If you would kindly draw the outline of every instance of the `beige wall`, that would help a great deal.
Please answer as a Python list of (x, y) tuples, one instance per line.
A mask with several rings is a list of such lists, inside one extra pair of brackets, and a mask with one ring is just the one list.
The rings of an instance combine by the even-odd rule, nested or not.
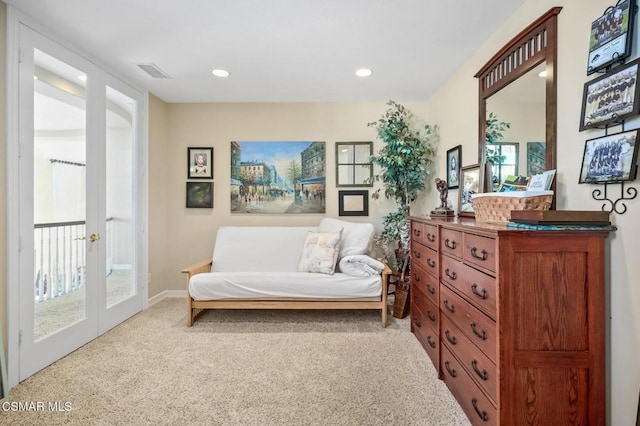
[[(168, 104), (168, 135), (167, 150), (161, 164), (154, 163), (154, 158), (158, 157), (156, 141), (150, 141), (151, 162), (150, 205), (150, 236), (163, 232), (166, 237), (166, 251), (150, 243), (150, 261), (152, 276), (151, 289), (186, 290), (186, 281), (179, 271), (187, 265), (211, 256), (217, 228), (221, 225), (317, 225), (324, 215), (312, 214), (271, 215), (230, 214), (230, 141), (278, 141), (305, 140), (326, 142), (327, 187), (326, 192), (326, 216), (338, 217), (338, 190), (335, 186), (335, 141), (374, 141), (374, 151), (379, 148), (373, 129), (367, 127), (367, 123), (378, 119), (387, 108), (385, 102), (375, 103), (248, 103), (226, 104)], [(185, 209), (186, 156), (188, 146), (214, 147), (214, 209)], [(370, 217), (354, 217), (349, 220), (380, 222), (380, 217), (394, 207), (389, 200), (370, 200)], [(164, 120), (164, 108), (151, 106), (150, 128), (155, 130), (157, 120)], [(426, 103), (403, 102), (419, 118), (425, 119)], [(155, 181), (153, 170), (161, 170), (166, 176), (164, 181)], [(166, 214), (166, 222), (154, 216)], [(159, 280), (156, 271), (163, 272)]]
[[(478, 82), (473, 76), (499, 49), (522, 29), (553, 6), (564, 6), (559, 16), (558, 47), (558, 160), (558, 209), (599, 210), (602, 204), (592, 199), (591, 192), (596, 186), (577, 184), (585, 140), (603, 135), (601, 130), (578, 132), (583, 86), (588, 79), (586, 69), (590, 25), (612, 2), (596, 0), (570, 1), (553, 0), (528, 0), (506, 24), (494, 34), (440, 90), (428, 103), (441, 127), (441, 147), (443, 151), (463, 142), (463, 164), (471, 164), (477, 160), (477, 110)], [(609, 265), (609, 290), (607, 296), (607, 374), (609, 383), (608, 410), (611, 425), (630, 425), (635, 423), (640, 383), (640, 314), (640, 242), (640, 198), (627, 202), (628, 212), (622, 215), (612, 214), (610, 219), (620, 228), (610, 236)], [(627, 128), (640, 128), (640, 120), (636, 119), (627, 124)], [(609, 191), (614, 197), (620, 186), (613, 186)], [(636, 25), (635, 51), (640, 42)], [(639, 188), (637, 180), (632, 186)]]
[(151, 278), (148, 293), (150, 298), (168, 289), (166, 275), (172, 270), (167, 263), (169, 256), (168, 249), (171, 241), (168, 214), (170, 199), (167, 195), (167, 189), (169, 185), (170, 176), (167, 170), (171, 161), (169, 144), (168, 113), (168, 105), (157, 97), (149, 95), (149, 139), (148, 143), (149, 149), (149, 203), (148, 207), (149, 215), (149, 224), (148, 228), (149, 236), (149, 274)]
[[(6, 236), (6, 216), (7, 208), (6, 187), (7, 183), (6, 166), (6, 100), (6, 84), (0, 84), (0, 171), (0, 212), (0, 253), (4, 253), (0, 257), (0, 328), (3, 338), (3, 348), (7, 349), (7, 310), (6, 291), (7, 287), (6, 250), (7, 245)], [(0, 3), (0, 81), (6, 82), (6, 3)]]

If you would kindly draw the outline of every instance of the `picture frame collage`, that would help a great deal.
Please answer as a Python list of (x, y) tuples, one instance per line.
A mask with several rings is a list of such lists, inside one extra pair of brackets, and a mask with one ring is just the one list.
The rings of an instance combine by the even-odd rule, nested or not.
[(187, 147), (187, 172), (186, 193), (186, 208), (213, 208), (213, 174), (214, 164), (213, 147)]
[[(626, 59), (631, 55), (632, 47), (634, 22), (636, 18), (636, 6), (634, 0), (619, 0), (616, 4), (607, 8), (601, 16), (591, 23), (587, 76), (599, 72), (603, 74), (586, 82), (583, 91), (579, 130), (605, 129), (605, 136), (587, 139), (585, 142), (578, 184), (603, 184), (630, 181), (635, 180), (637, 173), (638, 144), (639, 129), (625, 130), (624, 126), (625, 120), (640, 114), (640, 57), (626, 64)], [(613, 134), (609, 133), (609, 126), (622, 126), (622, 131)]]

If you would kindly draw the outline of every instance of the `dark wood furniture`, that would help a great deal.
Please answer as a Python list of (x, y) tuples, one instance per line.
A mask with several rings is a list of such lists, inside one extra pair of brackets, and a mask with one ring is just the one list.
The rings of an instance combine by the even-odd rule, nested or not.
[(604, 260), (607, 231), (546, 231), (513, 229), (501, 224), (476, 223), (473, 219), (439, 219), (411, 218), (411, 225), (411, 329), (426, 351), (439, 373), (474, 425), (605, 425), (605, 358)]

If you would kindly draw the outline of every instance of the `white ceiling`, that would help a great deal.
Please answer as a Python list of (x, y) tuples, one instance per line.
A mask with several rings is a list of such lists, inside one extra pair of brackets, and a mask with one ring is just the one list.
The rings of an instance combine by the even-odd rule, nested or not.
[[(167, 102), (267, 102), (427, 100), (466, 60), (525, 0), (199, 0), (4, 0), (56, 34), (87, 52), (94, 58), (137, 83)], [(137, 63), (155, 63), (172, 78), (163, 80), (153, 79), (137, 67)], [(354, 76), (355, 70), (363, 67), (372, 68), (373, 75), (364, 79)], [(232, 74), (224, 80), (211, 75), (213, 68), (225, 68)]]

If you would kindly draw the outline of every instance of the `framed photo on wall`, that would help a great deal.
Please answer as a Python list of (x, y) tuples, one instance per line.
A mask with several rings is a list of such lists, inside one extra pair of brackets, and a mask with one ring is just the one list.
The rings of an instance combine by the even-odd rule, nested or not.
[(472, 195), (477, 194), (482, 192), (483, 184), (483, 171), (480, 164), (473, 164), (475, 165), (466, 166), (461, 168), (460, 179), (460, 187), (458, 191), (458, 216), (465, 216), (474, 217), (475, 213), (473, 209), (472, 200)]
[(186, 208), (213, 208), (213, 182), (186, 182)]
[(188, 179), (213, 179), (213, 147), (206, 148), (202, 147), (188, 147)]
[(588, 140), (585, 143), (582, 165), (580, 174), (579, 183), (602, 183), (627, 181), (631, 181), (635, 179), (637, 158), (638, 154), (638, 137), (640, 130), (636, 129), (633, 130)]
[(633, 26), (636, 8), (635, 1), (627, 0), (619, 0), (617, 4), (606, 9), (602, 16), (592, 22), (590, 36), (587, 75), (590, 75), (615, 63), (620, 62), (631, 54)]
[(640, 111), (640, 97), (638, 81), (640, 66), (640, 58), (623, 66), (619, 66), (609, 73), (588, 82), (584, 85), (580, 126), (580, 131), (592, 128), (598, 128), (617, 121), (629, 116), (637, 115)]
[(446, 154), (447, 169), (446, 173), (447, 187), (449, 189), (455, 189), (459, 187), (460, 168), (461, 160), (461, 144), (455, 147), (448, 150)]
[(368, 207), (368, 197), (369, 195), (368, 190), (341, 190), (339, 193), (339, 216), (369, 216)]

